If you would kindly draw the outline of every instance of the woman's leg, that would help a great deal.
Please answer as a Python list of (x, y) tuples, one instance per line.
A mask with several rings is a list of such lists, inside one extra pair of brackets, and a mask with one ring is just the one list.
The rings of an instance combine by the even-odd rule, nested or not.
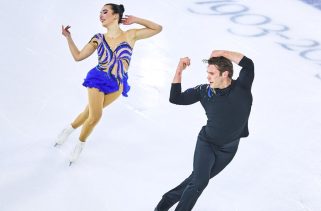
[(75, 129), (81, 126), (85, 122), (89, 115), (89, 106), (87, 105), (83, 112), (79, 114), (75, 120), (71, 123), (71, 126)]
[(88, 91), (88, 98), (89, 102), (88, 107), (88, 117), (83, 124), (79, 139), (80, 141), (85, 142), (87, 138), (90, 134), (95, 126), (99, 121), (102, 115), (103, 106), (104, 102), (104, 93), (100, 92), (98, 89), (94, 88), (89, 88)]
[[(71, 126), (75, 129), (76, 129), (82, 125), (87, 119), (89, 115), (89, 106), (87, 105), (84, 110), (85, 111), (81, 112), (71, 124)], [(119, 90), (113, 93), (108, 94), (104, 96), (104, 100), (103, 107), (104, 108), (110, 104), (118, 98), (121, 94), (123, 89), (122, 90), (122, 85), (121, 85)]]
[(105, 95), (97, 89), (96, 88), (92, 88), (88, 89), (88, 95), (89, 103), (81, 114), (79, 114), (72, 124), (72, 128), (77, 128), (82, 125), (83, 125), (83, 127), (79, 138), (81, 141), (85, 141), (88, 136), (89, 136), (93, 129), (100, 119), (102, 115), (102, 110), (107, 106), (117, 99), (121, 94), (123, 89), (123, 86), (121, 85), (118, 91), (108, 94)]
[(118, 91), (108, 94), (107, 93), (104, 97), (103, 108), (107, 107), (109, 105), (117, 99), (121, 94), (123, 90), (123, 86), (121, 84), (120, 87)]

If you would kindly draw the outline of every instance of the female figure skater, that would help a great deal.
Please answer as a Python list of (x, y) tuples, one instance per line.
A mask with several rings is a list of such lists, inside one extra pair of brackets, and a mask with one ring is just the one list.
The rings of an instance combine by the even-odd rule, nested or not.
[[(56, 140), (55, 146), (63, 144), (74, 130), (82, 126), (81, 132), (79, 137), (79, 141), (76, 145), (71, 155), (70, 161), (70, 165), (77, 160), (83, 148), (88, 137), (93, 130), (95, 126), (99, 121), (102, 115), (103, 108), (107, 106), (117, 99), (121, 94), (126, 97), (130, 87), (127, 82), (128, 76), (127, 70), (129, 66), (134, 45), (137, 40), (148, 38), (157, 34), (162, 30), (163, 27), (151, 21), (133, 16), (126, 16), (123, 19), (124, 6), (110, 3), (103, 5), (100, 14), (100, 20), (103, 27), (107, 28), (107, 33), (103, 34), (101, 33), (95, 34), (89, 42), (82, 50), (79, 50), (73, 41), (69, 30), (70, 26), (66, 27), (62, 26), (62, 34), (66, 37), (70, 51), (75, 61), (80, 61), (90, 56), (96, 49), (98, 56), (98, 65), (89, 71), (84, 81), (83, 86), (87, 87), (88, 93), (88, 103), (83, 112), (79, 114), (75, 120), (59, 134)], [(135, 23), (145, 27), (141, 29), (131, 29), (124, 32), (119, 26), (120, 23), (127, 25)]]

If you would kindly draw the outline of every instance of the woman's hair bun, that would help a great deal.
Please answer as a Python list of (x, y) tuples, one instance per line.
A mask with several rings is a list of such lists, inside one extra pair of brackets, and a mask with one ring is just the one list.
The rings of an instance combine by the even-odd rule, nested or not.
[(121, 13), (124, 13), (125, 9), (123, 5), (121, 4), (120, 3), (119, 8)]

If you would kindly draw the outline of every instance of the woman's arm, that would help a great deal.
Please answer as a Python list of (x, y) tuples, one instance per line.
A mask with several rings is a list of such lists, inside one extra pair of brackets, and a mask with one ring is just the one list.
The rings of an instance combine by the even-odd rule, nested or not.
[(133, 36), (134, 36), (133, 38), (136, 42), (136, 40), (148, 38), (157, 34), (161, 32), (162, 30), (162, 26), (151, 21), (133, 16), (124, 16), (126, 17), (122, 19), (122, 23), (125, 25), (129, 25), (135, 23), (140, 25), (145, 26), (145, 28), (132, 30), (130, 30), (134, 32)]
[(89, 57), (95, 50), (95, 49), (92, 45), (88, 44), (87, 43), (81, 51), (79, 51), (79, 50), (75, 44), (71, 36), (71, 34), (69, 30), (67, 30), (71, 27), (69, 26), (66, 27), (62, 26), (62, 34), (66, 37), (70, 51), (75, 61), (80, 61)]

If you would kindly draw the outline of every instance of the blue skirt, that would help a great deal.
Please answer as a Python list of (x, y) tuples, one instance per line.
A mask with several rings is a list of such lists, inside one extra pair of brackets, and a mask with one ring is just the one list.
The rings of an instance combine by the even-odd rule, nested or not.
[[(100, 70), (95, 67), (89, 71), (82, 85), (88, 88), (96, 88), (100, 91), (104, 93), (105, 95), (108, 94), (115, 92), (119, 90), (119, 83), (116, 77), (112, 74), (109, 75), (108, 73)], [(126, 97), (128, 97), (127, 93), (129, 92), (130, 88), (130, 87), (127, 82), (128, 77), (124, 77), (122, 81), (121, 82), (123, 85), (123, 90), (122, 95)]]

